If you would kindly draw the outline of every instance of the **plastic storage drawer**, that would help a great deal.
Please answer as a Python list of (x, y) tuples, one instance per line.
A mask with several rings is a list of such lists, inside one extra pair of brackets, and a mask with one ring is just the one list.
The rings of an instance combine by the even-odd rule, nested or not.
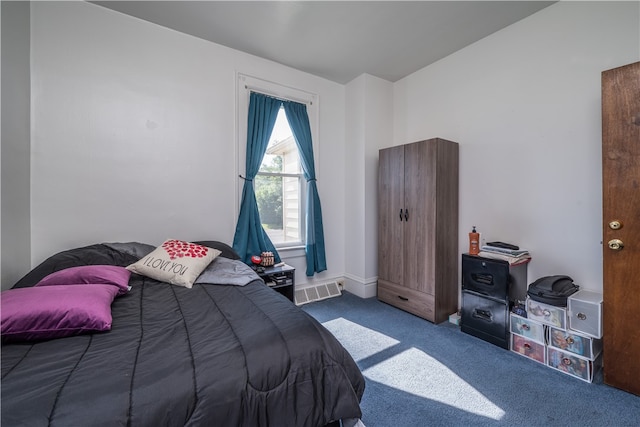
[(543, 364), (546, 364), (546, 347), (544, 343), (537, 342), (519, 335), (513, 334), (511, 336), (511, 351), (536, 361)]
[(547, 340), (548, 345), (564, 351), (573, 353), (579, 356), (581, 356), (590, 360), (595, 360), (602, 350), (602, 340), (581, 335), (571, 330), (563, 330), (551, 327), (549, 327)]
[(551, 347), (547, 347), (547, 365), (564, 373), (578, 378), (587, 382), (592, 382), (595, 372), (601, 365), (601, 359), (600, 357), (593, 361), (578, 356), (569, 352), (565, 352), (561, 350)]
[(545, 341), (545, 333), (544, 326), (542, 323), (510, 313), (510, 330), (512, 334), (517, 334), (526, 338), (542, 343)]
[(566, 308), (545, 304), (531, 299), (527, 297), (526, 304), (526, 309), (528, 318), (561, 329), (566, 329), (567, 321), (566, 322), (567, 312)]
[(578, 331), (590, 337), (598, 338), (602, 338), (602, 313), (603, 299), (602, 294), (596, 292), (581, 290), (572, 295), (568, 299), (568, 306), (569, 328), (573, 330)]

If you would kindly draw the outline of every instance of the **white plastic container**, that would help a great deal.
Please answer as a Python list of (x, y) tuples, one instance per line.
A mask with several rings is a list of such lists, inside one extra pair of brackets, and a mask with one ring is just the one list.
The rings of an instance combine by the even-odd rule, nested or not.
[(568, 297), (568, 306), (569, 328), (591, 337), (597, 338), (601, 338), (603, 333), (602, 322), (602, 317), (603, 297), (601, 293), (591, 291), (581, 290)]

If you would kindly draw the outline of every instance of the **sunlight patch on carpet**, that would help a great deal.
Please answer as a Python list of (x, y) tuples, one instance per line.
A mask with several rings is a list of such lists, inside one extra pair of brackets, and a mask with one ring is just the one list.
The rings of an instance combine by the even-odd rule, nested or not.
[(367, 328), (343, 318), (338, 318), (322, 323), (341, 343), (350, 354), (356, 362), (364, 359), (393, 346), (399, 343), (399, 341), (386, 335), (371, 329)]
[(417, 348), (410, 348), (363, 371), (365, 377), (393, 388), (428, 399), (434, 400), (461, 410), (497, 420), (501, 420), (505, 413), (502, 409), (493, 403), (471, 385), (466, 382), (443, 364)]

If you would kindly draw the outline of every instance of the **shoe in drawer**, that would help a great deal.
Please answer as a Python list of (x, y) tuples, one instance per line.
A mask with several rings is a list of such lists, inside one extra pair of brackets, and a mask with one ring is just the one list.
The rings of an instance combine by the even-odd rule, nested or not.
[(578, 378), (587, 382), (593, 382), (594, 371), (600, 364), (600, 357), (595, 361), (591, 361), (571, 353), (567, 352), (551, 347), (547, 347), (547, 364), (551, 367), (564, 373)]
[(566, 308), (562, 307), (554, 306), (536, 301), (527, 297), (526, 304), (527, 318), (562, 329), (566, 329)]
[(578, 334), (577, 332), (569, 330), (561, 330), (553, 327), (549, 327), (548, 332), (548, 345), (564, 351), (570, 352), (588, 359), (593, 360), (599, 355), (602, 349), (602, 340), (596, 339)]
[(511, 351), (544, 364), (546, 361), (545, 344), (531, 340), (519, 335), (511, 334)]
[(516, 334), (543, 343), (545, 338), (544, 327), (542, 323), (510, 313), (510, 329), (511, 333)]

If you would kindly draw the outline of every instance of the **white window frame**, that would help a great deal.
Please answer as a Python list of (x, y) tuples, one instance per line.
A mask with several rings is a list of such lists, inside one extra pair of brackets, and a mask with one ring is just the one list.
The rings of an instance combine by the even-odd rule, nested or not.
[[(319, 156), (318, 119), (319, 104), (317, 94), (307, 91), (291, 87), (238, 72), (236, 80), (237, 85), (236, 134), (236, 142), (236, 160), (238, 175), (246, 176), (245, 160), (246, 156), (247, 124), (250, 93), (256, 92), (282, 99), (306, 104), (312, 136), (316, 174), (318, 179), (318, 160)], [(274, 244), (279, 251), (283, 250), (304, 248), (305, 242), (306, 192), (306, 183), (303, 175), (301, 180), (300, 221), (301, 231), (300, 242), (294, 242)], [(244, 181), (238, 178), (236, 193), (236, 216), (238, 215)]]

